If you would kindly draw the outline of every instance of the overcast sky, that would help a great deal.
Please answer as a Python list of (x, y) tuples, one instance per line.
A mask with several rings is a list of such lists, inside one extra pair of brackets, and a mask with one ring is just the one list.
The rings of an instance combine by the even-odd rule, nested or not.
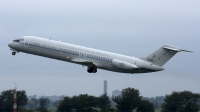
[[(26, 90), (28, 95), (65, 95), (70, 96), (82, 94), (86, 94), (98, 96), (103, 93), (103, 81), (108, 80), (108, 94), (112, 96), (112, 91), (117, 90), (121, 90), (128, 87), (139, 89), (142, 96), (151, 97), (169, 94), (174, 91), (179, 91), (188, 90), (196, 93), (200, 93), (200, 71), (199, 51), (200, 45), (200, 0), (169, 0), (165, 1), (155, 0), (142, 0), (138, 1), (128, 0), (111, 0), (107, 1), (87, 0), (75, 0), (71, 1), (63, 0), (56, 2), (53, 0), (33, 0), (35, 1), (20, 0), (16, 1), (2, 0), (0, 2), (0, 46), (1, 50), (0, 57), (0, 91), (6, 90), (14, 88), (14, 83), (18, 83), (18, 90)], [(176, 46), (180, 48), (193, 51), (195, 53), (179, 53), (174, 57), (164, 66), (165, 70), (160, 72), (141, 74), (126, 74), (100, 70), (95, 74), (91, 74), (87, 73), (87, 67), (47, 58), (36, 56), (30, 54), (20, 53), (13, 57), (7, 45), (9, 41), (19, 38), (22, 36), (36, 36), (58, 40), (65, 42), (121, 54), (138, 57), (142, 57), (147, 55), (164, 44), (168, 44)]]

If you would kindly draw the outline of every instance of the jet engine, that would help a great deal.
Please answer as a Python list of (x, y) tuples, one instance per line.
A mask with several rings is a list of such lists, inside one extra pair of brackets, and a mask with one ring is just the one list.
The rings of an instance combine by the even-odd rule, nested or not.
[(129, 70), (137, 69), (139, 68), (135, 65), (128, 62), (123, 61), (115, 59), (112, 60), (112, 64), (115, 68), (116, 67), (120, 69)]

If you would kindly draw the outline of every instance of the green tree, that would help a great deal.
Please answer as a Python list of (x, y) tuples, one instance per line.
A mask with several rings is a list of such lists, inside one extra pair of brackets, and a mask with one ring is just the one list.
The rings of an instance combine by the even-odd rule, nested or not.
[(137, 109), (137, 112), (154, 112), (154, 105), (148, 101), (144, 100), (141, 100), (141, 101)]
[(31, 98), (31, 101), (33, 101), (35, 105), (35, 106), (39, 106), (40, 99)]
[(96, 110), (92, 108), (95, 107), (97, 107), (97, 99), (96, 97), (85, 94), (81, 94), (78, 96), (73, 96), (72, 98), (68, 97), (67, 96), (62, 99), (59, 103), (57, 107), (57, 111), (60, 112), (66, 111), (68, 112), (72, 111), (79, 112), (93, 112)]
[(28, 100), (27, 105), (26, 103), (25, 108), (34, 109), (36, 108), (36, 106), (34, 102), (30, 100)]
[(78, 96), (73, 96), (72, 98), (72, 102), (74, 109), (76, 109), (77, 112), (84, 112), (93, 111), (92, 107), (96, 107), (97, 105), (97, 98), (96, 97), (85, 94), (81, 94)]
[(198, 103), (200, 98), (200, 94), (193, 93), (189, 91), (184, 91), (180, 92), (172, 92), (172, 94), (168, 95), (166, 95), (166, 99), (165, 97), (164, 102), (162, 106), (162, 112), (198, 112), (196, 111), (200, 110)]
[(98, 106), (101, 110), (101, 112), (109, 112), (109, 111), (111, 107), (111, 101), (110, 101), (108, 96), (106, 95), (108, 94), (104, 94), (100, 96), (99, 95), (98, 102)]
[(57, 100), (53, 102), (52, 106), (57, 107), (60, 101), (58, 100)]
[(57, 112), (71, 112), (73, 108), (72, 101), (70, 97), (66, 96), (61, 100), (60, 101), (57, 106)]
[[(13, 110), (14, 93), (14, 90), (6, 90), (2, 92), (1, 91), (0, 98), (0, 112), (12, 112)], [(28, 99), (27, 98), (26, 92), (23, 90), (19, 91), (17, 91), (17, 109), (18, 111), (23, 109), (26, 104)]]
[(40, 99), (31, 98), (31, 100), (28, 100), (27, 105), (26, 103), (25, 108), (34, 109), (38, 108), (40, 100)]
[(45, 98), (46, 102), (45, 101), (45, 106), (46, 108), (50, 107), (51, 103), (51, 102), (49, 98)]
[(139, 90), (132, 88), (126, 88), (125, 90), (124, 88), (120, 96), (117, 96), (112, 98), (113, 100), (117, 105), (118, 112), (119, 111), (126, 112), (130, 112), (139, 106), (141, 100), (141, 96), (138, 95), (140, 95)]
[(48, 99), (44, 98), (40, 98), (39, 101), (39, 108), (37, 110), (40, 112), (48, 112), (47, 108), (45, 107), (46, 103), (46, 100)]

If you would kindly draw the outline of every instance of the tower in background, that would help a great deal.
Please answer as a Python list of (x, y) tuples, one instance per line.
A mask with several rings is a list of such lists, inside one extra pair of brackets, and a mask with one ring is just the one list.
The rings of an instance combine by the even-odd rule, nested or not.
[(13, 94), (14, 96), (13, 111), (13, 112), (17, 112), (17, 88), (16, 85), (13, 93), (15, 94)]
[(107, 94), (107, 80), (104, 80), (104, 94)]

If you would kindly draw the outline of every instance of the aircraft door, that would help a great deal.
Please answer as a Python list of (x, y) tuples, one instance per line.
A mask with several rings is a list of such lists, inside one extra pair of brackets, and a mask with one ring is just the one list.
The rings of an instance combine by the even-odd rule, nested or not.
[(26, 37), (24, 42), (24, 46), (26, 47), (30, 46), (29, 45), (30, 38), (28, 37)]
[(83, 51), (82, 53), (82, 57), (86, 57), (86, 51)]
[(83, 57), (84, 55), (83, 56), (83, 51), (81, 51), (83, 50), (79, 51), (79, 56)]
[(80, 50), (79, 52), (79, 56), (82, 57), (87, 57), (87, 52), (84, 50)]

